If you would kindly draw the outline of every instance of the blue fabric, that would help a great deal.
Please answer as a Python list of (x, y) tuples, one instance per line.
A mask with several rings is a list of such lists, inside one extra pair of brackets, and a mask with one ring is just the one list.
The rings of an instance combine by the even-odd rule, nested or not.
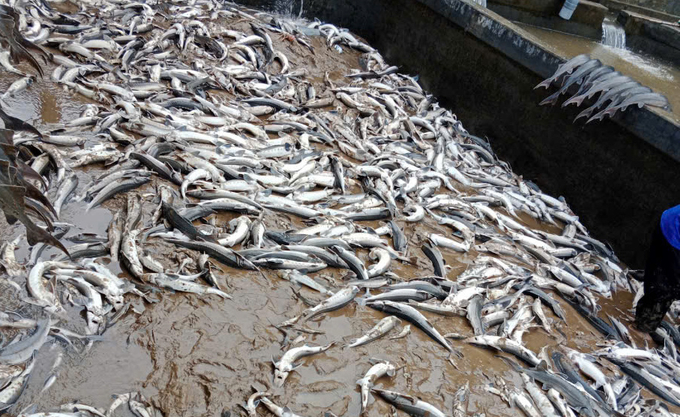
[(676, 249), (680, 250), (680, 204), (663, 212), (660, 226), (666, 240)]

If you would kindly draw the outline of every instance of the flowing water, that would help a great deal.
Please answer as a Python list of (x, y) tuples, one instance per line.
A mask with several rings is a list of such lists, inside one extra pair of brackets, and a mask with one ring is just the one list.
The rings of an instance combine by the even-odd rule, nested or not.
[(298, 6), (298, 2), (294, 0), (275, 0), (272, 7), (272, 11), (283, 16), (291, 17), (296, 16), (301, 16), (303, 11), (304, 4), (304, 0), (300, 0)]
[(618, 49), (626, 49), (626, 36), (624, 28), (615, 20), (610, 18), (605, 18), (602, 23), (602, 39), (601, 44), (608, 46)]

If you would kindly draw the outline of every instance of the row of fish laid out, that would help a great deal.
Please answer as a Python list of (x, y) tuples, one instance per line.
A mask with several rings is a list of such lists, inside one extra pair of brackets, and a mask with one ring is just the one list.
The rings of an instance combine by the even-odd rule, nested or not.
[[(26, 265), (18, 262), (14, 253), (22, 237), (4, 243), (1, 261), (10, 285), (39, 309), (35, 319), (6, 315), (0, 325), (20, 330), (24, 336), (0, 349), (0, 364), (8, 369), (0, 395), (0, 408), (10, 408), (23, 391), (37, 351), (51, 338), (91, 345), (129, 309), (132, 296), (151, 302), (159, 289), (197, 294), (215, 302), (235, 302), (222, 286), (223, 268), (246, 270), (319, 293), (314, 297), (300, 294), (310, 305), (275, 326), (286, 335), (285, 351), (274, 362), (271, 390), (282, 387), (303, 356), (343, 354), (334, 347), (345, 343), (298, 345), (316, 332), (304, 324), (351, 305), (385, 313), (372, 330), (347, 344), (354, 347), (368, 344), (401, 327), (394, 340), (408, 336), (412, 325), (444, 348), (440, 355), (455, 365), (463, 343), (505, 352), (530, 366), (511, 365), (528, 378), (526, 393), (492, 388), (530, 415), (563, 413), (636, 415), (651, 408), (640, 395), (639, 383), (673, 405), (678, 405), (676, 334), (671, 325), (657, 331), (663, 348), (638, 349), (621, 319), (599, 317), (598, 297), (611, 297), (613, 290), (629, 290), (641, 296), (641, 284), (630, 280), (609, 247), (591, 236), (563, 200), (551, 197), (496, 158), (487, 142), (468, 133), (450, 111), (442, 108), (410, 77), (385, 63), (381, 55), (347, 31), (321, 22), (302, 23), (240, 9), (218, 1), (201, 0), (188, 4), (103, 1), (82, 6), (81, 14), (65, 14), (35, 0), (17, 5), (21, 32), (32, 42), (54, 48), (52, 80), (94, 101), (77, 117), (41, 137), (25, 125), (14, 135), (12, 144), (29, 152), (26, 161), (41, 178), (27, 180), (52, 197), (53, 213), (44, 214), (58, 238), (70, 243), (67, 254), (52, 254), (43, 242), (32, 246)], [(312, 52), (314, 37), (322, 37), (332, 52), (341, 45), (363, 53), (360, 67), (340, 81), (314, 81), (309, 68), (296, 68), (294, 59), (275, 46), (278, 41), (298, 44)], [(558, 327), (568, 319), (564, 307), (576, 310), (611, 342), (599, 352), (532, 352), (524, 340), (538, 330), (559, 338)], [(450, 415), (410, 394), (374, 388), (377, 378), (391, 376), (410, 364), (379, 361), (364, 375), (358, 375), (362, 409), (369, 410), (370, 392), (413, 415)], [(113, 200), (125, 208), (115, 211), (106, 236), (86, 233), (67, 237), (71, 225), (58, 221), (61, 213), (75, 206), (109, 206)], [(278, 416), (293, 416), (284, 399), (259, 390), (246, 403), (250, 414), (261, 404)], [(441, 333), (426, 315), (466, 317), (470, 325), (454, 333)], [(419, 263), (434, 272), (405, 278), (390, 271), (399, 263)], [(454, 277), (444, 259), (459, 256), (474, 259), (464, 273)], [(315, 273), (341, 270), (351, 278), (321, 282)], [(456, 387), (456, 413), (464, 413), (468, 389)], [(22, 77), (8, 89), (7, 100), (32, 85)], [(626, 377), (604, 375), (604, 360), (617, 364)], [(405, 233), (408, 223), (422, 223), (429, 231), (423, 236)], [(109, 260), (123, 265), (130, 277), (117, 276), (106, 264)], [(226, 29), (225, 21), (248, 21), (242, 30)], [(83, 311), (83, 323), (68, 320), (70, 310)], [(181, 250), (177, 262), (157, 255)], [(552, 233), (530, 227), (528, 223), (552, 227)], [(67, 415), (97, 414), (87, 410), (70, 410)], [(97, 20), (85, 19), (96, 10)], [(170, 24), (154, 24), (161, 17)]]
[[(538, 105), (556, 104), (560, 97), (571, 90), (576, 92), (561, 104), (563, 108), (573, 103), (578, 107), (582, 105), (584, 101), (589, 100), (592, 104), (576, 116), (575, 121), (581, 118), (587, 118), (587, 123), (597, 120), (602, 120), (607, 116), (612, 117), (619, 111), (625, 111), (629, 107), (638, 107), (651, 106), (671, 110), (670, 104), (664, 95), (654, 92), (648, 87), (642, 85), (630, 77), (622, 74), (611, 66), (603, 65), (601, 61), (584, 54), (575, 57), (560, 65), (553, 75), (540, 83), (535, 88), (543, 87), (548, 88), (554, 83), (560, 87), (558, 91), (541, 101)], [(597, 100), (590, 100), (597, 96)]]

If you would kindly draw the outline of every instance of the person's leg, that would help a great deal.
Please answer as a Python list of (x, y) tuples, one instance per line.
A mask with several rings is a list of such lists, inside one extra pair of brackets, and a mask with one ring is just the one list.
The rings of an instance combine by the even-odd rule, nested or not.
[(636, 306), (636, 325), (640, 330), (648, 332), (654, 331), (660, 324), (673, 301), (680, 297), (680, 279), (678, 267), (678, 256), (680, 252), (671, 246), (665, 238), (658, 224), (652, 239), (645, 270), (644, 285), (644, 295)]
[(653, 332), (658, 328), (674, 300), (675, 299), (666, 297), (661, 298), (652, 296), (646, 293), (639, 301), (636, 307), (636, 316), (635, 320), (637, 328), (641, 331), (646, 332)]

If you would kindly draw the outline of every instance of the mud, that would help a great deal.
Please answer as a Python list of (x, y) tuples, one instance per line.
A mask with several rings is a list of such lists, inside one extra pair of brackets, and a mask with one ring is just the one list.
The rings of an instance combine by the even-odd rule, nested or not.
[[(451, 342), (463, 355), (451, 365), (448, 353), (414, 326), (406, 338), (392, 341), (387, 337), (354, 349), (344, 345), (368, 330), (385, 315), (355, 303), (306, 323), (310, 329), (327, 332), (318, 336), (290, 330), (290, 340), (302, 335), (306, 343), (319, 345), (336, 342), (328, 352), (300, 360), (302, 366), (290, 375), (283, 389), (272, 388), (272, 360), (285, 352), (285, 335), (273, 326), (302, 312), (307, 306), (293, 294), (291, 284), (271, 272), (245, 272), (222, 266), (217, 276), (221, 287), (234, 298), (226, 301), (214, 296), (157, 293), (153, 304), (132, 297), (129, 311), (94, 344), (76, 343), (71, 348), (59, 341), (46, 344), (38, 354), (38, 365), (21, 400), (9, 410), (10, 416), (31, 405), (45, 410), (73, 400), (107, 409), (113, 394), (139, 391), (167, 416), (214, 416), (229, 411), (234, 415), (245, 415), (240, 407), (252, 392), (251, 386), (271, 391), (273, 401), (302, 415), (318, 416), (329, 410), (337, 415), (360, 415), (360, 396), (355, 383), (370, 367), (369, 358), (385, 359), (402, 366), (395, 378), (380, 379), (376, 386), (414, 394), (444, 410), (450, 410), (456, 389), (469, 381), (471, 390), (468, 412), (497, 416), (512, 416), (520, 413), (484, 389), (499, 375), (510, 385), (521, 385), (521, 378), (491, 351), (456, 341)], [(46, 79), (6, 102), (10, 114), (33, 122), (40, 130), (49, 130), (78, 115), (85, 100), (65, 91)], [(346, 49), (340, 56), (327, 49), (322, 39), (314, 39), (314, 51), (274, 36), (276, 48), (284, 51), (293, 63), (312, 72), (314, 82), (321, 84), (327, 71), (331, 80), (341, 84), (351, 68), (360, 68), (358, 53)], [(557, 330), (550, 334), (535, 328), (525, 336), (526, 345), (537, 353), (544, 345), (556, 350), (561, 344), (590, 353), (604, 342), (601, 335), (563, 301), (568, 320), (564, 324), (545, 309)], [(123, 207), (124, 199), (120, 196), (87, 213), (82, 202), (65, 205), (61, 220), (74, 225), (66, 237), (85, 232), (104, 236), (113, 212)], [(418, 249), (429, 232), (450, 230), (429, 221), (404, 227), (410, 242), (410, 256), (419, 257), (415, 265), (393, 264), (393, 270), (404, 280), (432, 274), (431, 265)], [(603, 311), (629, 324), (632, 294), (619, 291), (611, 301), (600, 299)], [(22, 295), (0, 286), (0, 311), (12, 311), (29, 316), (37, 307), (26, 306), (20, 299), (27, 296), (22, 279)], [(445, 317), (424, 313), (442, 334), (453, 332), (471, 335), (472, 331), (465, 317)], [(153, 240), (145, 248), (157, 259), (169, 265), (191, 253)], [(452, 280), (476, 258), (474, 250), (462, 256), (443, 250)], [(269, 212), (263, 220), (283, 230), (303, 227), (302, 222)], [(44, 393), (39, 393), (59, 352), (66, 354), (55, 384)], [(342, 286), (344, 272), (327, 270), (313, 275), (334, 288)], [(142, 194), (146, 220), (154, 208), (154, 182), (136, 191)], [(76, 170), (80, 180), (77, 196), (104, 167)], [(383, 401), (369, 400), (369, 415), (388, 415), (391, 409)], [(0, 219), (0, 236), (4, 241), (23, 233), (21, 226), (8, 227)], [(538, 224), (531, 218), (522, 218), (528, 226), (556, 233), (556, 226)], [(24, 240), (16, 256), (23, 263), (30, 253)], [(306, 289), (299, 289), (304, 298), (319, 301), (320, 295)], [(637, 342), (654, 344), (649, 338), (630, 329)], [(108, 267), (130, 279), (123, 267), (112, 262)], [(14, 79), (8, 77), (0, 79), (0, 89), (6, 88)], [(235, 216), (219, 215), (215, 219), (220, 225)], [(57, 250), (47, 249), (43, 258), (57, 255)], [(115, 415), (132, 415), (121, 407)], [(70, 306), (69, 314), (79, 314), (78, 308)], [(366, 227), (376, 223), (358, 222)], [(13, 334), (1, 329), (8, 338)], [(642, 395), (652, 397), (645, 389)]]

